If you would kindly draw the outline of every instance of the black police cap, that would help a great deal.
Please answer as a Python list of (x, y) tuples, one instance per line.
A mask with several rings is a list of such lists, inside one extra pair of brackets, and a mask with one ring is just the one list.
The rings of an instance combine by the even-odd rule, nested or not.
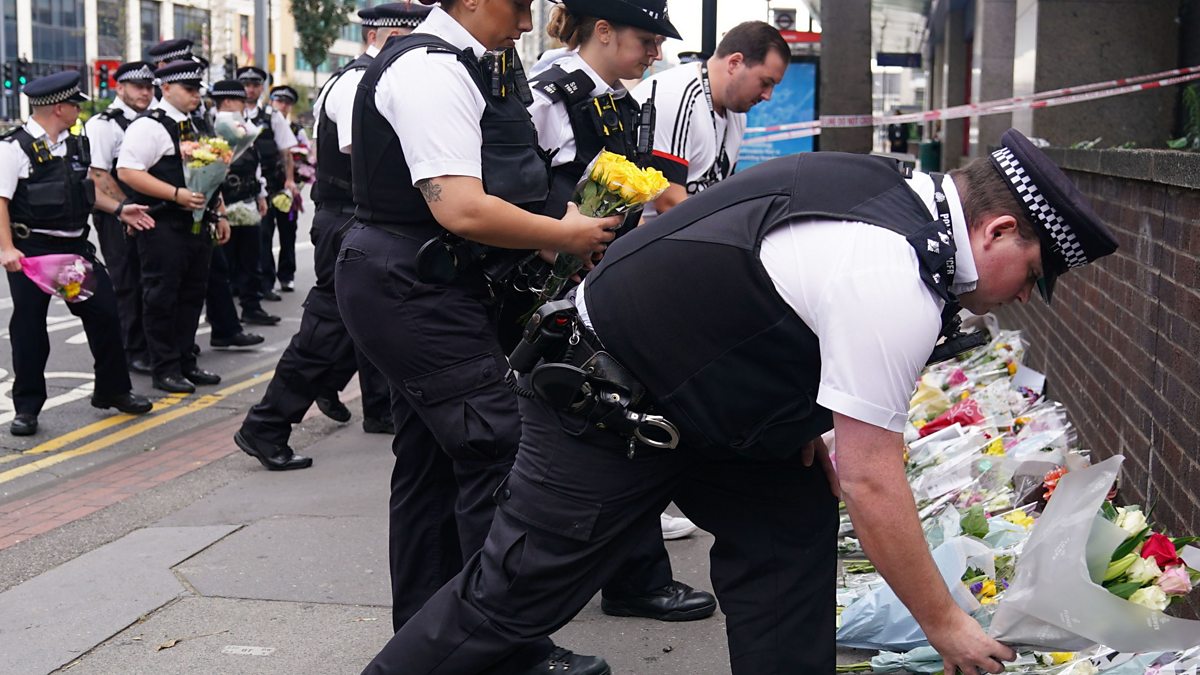
[(990, 155), (993, 165), (1004, 177), (1009, 188), (1022, 204), (1038, 231), (1042, 250), (1043, 277), (1039, 285), (1043, 297), (1049, 302), (1058, 276), (1069, 270), (1089, 263), (1114, 252), (1118, 246), (1117, 240), (1092, 209), (1088, 200), (1069, 179), (1064, 172), (1017, 130), (1011, 128), (1001, 136), (1001, 147)]
[(669, 38), (682, 39), (679, 33), (669, 18), (666, 0), (554, 0), (565, 5), (572, 14), (603, 19), (619, 24), (643, 29)]
[(236, 73), (237, 79), (243, 82), (263, 82), (267, 80), (268, 76), (267, 71), (255, 66), (245, 66), (237, 69)]
[(372, 26), (382, 28), (402, 27), (415, 28), (431, 13), (431, 8), (415, 2), (394, 2), (374, 6), (375, 15), (372, 20)]
[(154, 68), (150, 63), (143, 61), (132, 61), (123, 64), (118, 67), (114, 75), (115, 81), (119, 83), (130, 82), (152, 83), (155, 78)]
[(192, 57), (193, 40), (180, 38), (162, 41), (147, 50), (148, 60), (155, 63), (168, 62)]
[(203, 79), (205, 68), (203, 64), (190, 59), (173, 61), (162, 66), (155, 70), (155, 76), (161, 84), (181, 83), (200, 86)]
[(374, 21), (376, 16), (375, 8), (371, 7), (360, 9), (357, 13), (361, 20), (361, 25), (364, 27), (375, 27)]
[(238, 80), (227, 79), (215, 82), (209, 90), (209, 95), (214, 98), (234, 98), (245, 99), (247, 95), (243, 83)]
[(280, 85), (273, 87), (270, 91), (270, 99), (278, 99), (294, 103), (298, 102), (299, 94), (295, 89), (287, 85)]
[(39, 78), (28, 82), (24, 88), (24, 94), (28, 97), (31, 106), (44, 106), (67, 102), (81, 103), (91, 100), (80, 89), (81, 76), (78, 71), (66, 70)]

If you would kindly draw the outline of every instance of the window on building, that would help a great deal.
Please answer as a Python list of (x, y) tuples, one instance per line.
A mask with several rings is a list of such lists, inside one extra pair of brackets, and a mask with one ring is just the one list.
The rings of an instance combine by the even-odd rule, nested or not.
[(362, 27), (360, 23), (352, 22), (342, 26), (340, 33), (340, 38), (346, 40), (357, 43), (362, 41)]
[(140, 4), (141, 10), (141, 38), (143, 55), (145, 55), (149, 48), (161, 41), (161, 3), (156, 0), (141, 0)]
[(102, 59), (110, 59), (125, 60), (126, 34), (126, 3), (122, 0), (97, 0), (97, 15), (98, 57)]
[(210, 13), (208, 10), (175, 4), (174, 9), (174, 37), (178, 39), (182, 38), (192, 40), (195, 46), (194, 51), (198, 54), (207, 58), (209, 50)]
[(247, 59), (253, 58), (253, 52), (251, 36), (250, 17), (246, 15), (239, 15), (239, 45), (244, 57)]
[(4, 0), (3, 6), (4, 10), (5, 49), (6, 53), (2, 55), (4, 60), (12, 60), (17, 58), (18, 52), (18, 44), (16, 14), (16, 0)]
[(84, 0), (34, 0), (32, 7), (33, 60), (47, 64), (66, 65), (80, 65), (85, 61), (84, 46)]

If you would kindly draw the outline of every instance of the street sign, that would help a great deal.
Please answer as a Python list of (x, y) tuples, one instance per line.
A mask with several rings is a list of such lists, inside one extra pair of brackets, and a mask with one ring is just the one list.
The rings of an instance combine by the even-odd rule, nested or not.
[(786, 9), (778, 8), (772, 10), (773, 14), (775, 27), (781, 31), (792, 30), (795, 28), (797, 11), (794, 9)]
[(922, 53), (898, 53), (878, 52), (876, 56), (877, 65), (881, 67), (886, 66), (895, 66), (899, 67), (920, 69), (922, 66)]

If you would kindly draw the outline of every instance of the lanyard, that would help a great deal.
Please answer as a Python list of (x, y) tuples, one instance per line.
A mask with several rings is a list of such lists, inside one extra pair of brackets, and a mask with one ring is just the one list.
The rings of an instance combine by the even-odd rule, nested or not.
[[(943, 233), (940, 237), (945, 244), (953, 245), (953, 232), (952, 219), (948, 199), (943, 188), (943, 182), (946, 174), (938, 173), (931, 173), (930, 176), (933, 180), (935, 205), (938, 217), (943, 226)], [(947, 289), (953, 282), (956, 271), (956, 255), (950, 255), (939, 269), (939, 273), (945, 277)]]
[[(707, 62), (701, 62), (702, 86), (712, 118), (714, 132), (714, 141), (718, 132), (717, 116), (715, 110), (708, 71)], [(714, 165), (720, 173), (722, 179), (727, 176), (728, 166), (728, 158), (726, 154), (726, 145), (728, 134), (728, 119), (727, 121), (725, 131), (721, 138), (720, 147), (714, 161)]]

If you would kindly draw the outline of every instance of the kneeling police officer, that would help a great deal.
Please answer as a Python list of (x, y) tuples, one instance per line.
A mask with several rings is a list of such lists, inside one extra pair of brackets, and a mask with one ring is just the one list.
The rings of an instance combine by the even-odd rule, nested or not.
[(5, 136), (0, 144), (0, 263), (7, 272), (14, 309), (9, 330), (13, 353), (14, 381), (12, 395), (16, 413), (9, 430), (16, 436), (32, 435), (38, 430), (38, 416), (47, 398), (44, 372), (50, 348), (46, 325), (50, 297), (22, 273), (21, 258), (55, 254), (77, 254), (92, 264), (96, 288), (91, 298), (66, 304), (69, 311), (81, 319), (95, 362), (96, 387), (90, 403), (97, 408), (116, 408), (124, 413), (145, 414), (153, 407), (147, 398), (133, 394), (122, 346), (121, 329), (113, 286), (105, 267), (96, 259), (94, 247), (88, 242), (88, 221), (93, 205), (131, 227), (152, 227), (154, 222), (143, 207), (127, 206), (105, 195), (98, 200), (88, 171), (91, 163), (87, 138), (69, 133), (78, 118), (81, 103), (89, 99), (80, 91), (80, 73), (67, 71), (36, 79), (23, 88), (33, 110), (30, 120)]
[[(673, 500), (694, 523), (714, 534), (710, 574), (726, 617), (732, 673), (831, 673), (835, 668), (834, 599), (839, 488), (868, 556), (917, 620), (950, 671), (999, 673), (1016, 652), (986, 636), (977, 622), (955, 605), (930, 556), (904, 472), (902, 432), (914, 383), (941, 335), (954, 335), (959, 305), (979, 315), (1011, 301), (1026, 302), (1038, 286), (1048, 301), (1058, 275), (1115, 251), (1116, 242), (1066, 176), (1018, 132), (1009, 130), (995, 153), (947, 176), (918, 174), (906, 180), (891, 159), (836, 153), (810, 153), (774, 160), (733, 176), (619, 239), (587, 278), (573, 300), (542, 307), (511, 360), (536, 396), (521, 400), (524, 434), (514, 467), (497, 493), (498, 513), (482, 551), (402, 628), (365, 672), (466, 675), (486, 671), (520, 643), (558, 630), (593, 597), (632, 545), (630, 534), (640, 520)], [(837, 440), (836, 476), (820, 436), (833, 427)]]

